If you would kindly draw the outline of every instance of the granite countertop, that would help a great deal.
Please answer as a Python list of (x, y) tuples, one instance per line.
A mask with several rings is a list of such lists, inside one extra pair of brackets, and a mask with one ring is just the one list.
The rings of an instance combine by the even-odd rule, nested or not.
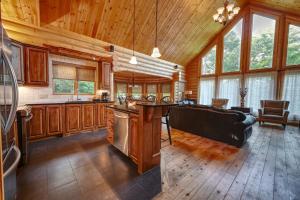
[(137, 105), (146, 106), (155, 106), (153, 107), (158, 106), (175, 106), (179, 104), (175, 103), (160, 103), (146, 102), (140, 102), (142, 103), (137, 103)]
[(81, 104), (96, 103), (114, 103), (114, 101), (93, 101), (89, 100), (83, 101), (78, 100), (80, 101), (69, 101), (53, 102), (41, 102), (27, 103), (24, 105), (47, 105), (62, 104)]
[(139, 113), (138, 109), (134, 106), (120, 105), (109, 105), (111, 106), (107, 106), (110, 108), (121, 111), (129, 113), (133, 113), (137, 114)]

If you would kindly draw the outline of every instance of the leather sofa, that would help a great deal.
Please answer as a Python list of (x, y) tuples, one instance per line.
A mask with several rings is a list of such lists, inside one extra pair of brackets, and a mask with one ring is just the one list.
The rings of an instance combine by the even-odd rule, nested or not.
[(247, 115), (243, 113), (238, 111), (234, 111), (207, 106), (197, 105), (191, 105), (189, 106), (180, 106), (172, 107), (170, 111), (170, 126), (173, 128), (194, 134), (202, 136), (219, 141), (232, 145), (239, 147), (243, 146), (252, 133), (252, 126), (256, 121), (255, 117), (251, 115)]

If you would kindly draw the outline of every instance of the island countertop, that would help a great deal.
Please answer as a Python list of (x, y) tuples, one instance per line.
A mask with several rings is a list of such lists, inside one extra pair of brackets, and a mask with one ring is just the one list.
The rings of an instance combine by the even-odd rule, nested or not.
[(128, 113), (132, 113), (137, 114), (139, 113), (139, 111), (136, 106), (119, 105), (118, 105), (111, 105), (107, 107), (110, 108), (124, 112)]

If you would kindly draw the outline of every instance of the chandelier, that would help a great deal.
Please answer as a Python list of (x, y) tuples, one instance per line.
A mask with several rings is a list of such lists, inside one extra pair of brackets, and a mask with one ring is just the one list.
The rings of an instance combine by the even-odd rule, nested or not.
[(236, 7), (234, 3), (230, 3), (229, 0), (225, 0), (224, 5), (224, 6), (217, 9), (217, 13), (213, 15), (213, 17), (214, 21), (224, 25), (226, 25), (228, 21), (229, 21), (234, 18), (233, 17), (239, 13), (240, 9), (240, 7)]

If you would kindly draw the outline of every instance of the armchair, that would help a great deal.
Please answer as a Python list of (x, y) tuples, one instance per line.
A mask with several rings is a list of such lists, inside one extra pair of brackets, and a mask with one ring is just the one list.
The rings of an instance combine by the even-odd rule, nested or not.
[(212, 106), (219, 108), (223, 108), (226, 109), (229, 101), (229, 99), (223, 99), (217, 98), (213, 98), (212, 101)]
[(258, 111), (259, 115), (258, 119), (260, 126), (262, 122), (268, 122), (273, 123), (282, 124), (284, 128), (286, 127), (289, 113), (288, 109), (289, 105), (289, 101), (284, 101), (266, 100), (261, 100), (260, 105), (261, 103), (261, 107)]

